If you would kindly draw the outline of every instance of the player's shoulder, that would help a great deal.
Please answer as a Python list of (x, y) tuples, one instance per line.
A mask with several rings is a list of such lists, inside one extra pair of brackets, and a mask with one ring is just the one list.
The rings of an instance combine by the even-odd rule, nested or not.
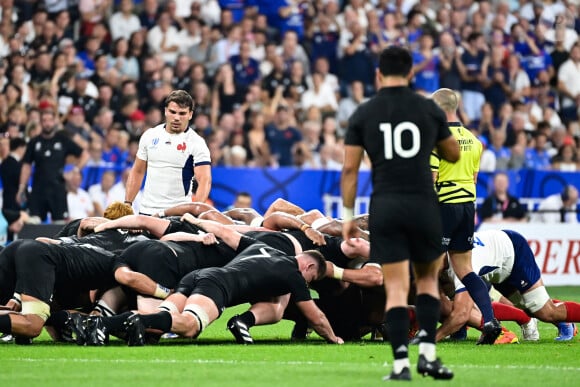
[(141, 136), (141, 138), (148, 138), (157, 137), (161, 135), (165, 130), (165, 123), (162, 123), (158, 125), (145, 130)]

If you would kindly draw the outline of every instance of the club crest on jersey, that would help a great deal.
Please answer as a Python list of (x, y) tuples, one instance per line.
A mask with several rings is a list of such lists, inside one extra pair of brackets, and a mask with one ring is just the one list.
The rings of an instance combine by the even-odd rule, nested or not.
[(154, 138), (152, 141), (152, 146), (154, 146), (154, 147), (158, 145), (159, 141), (160, 141), (159, 138)]
[(182, 143), (177, 145), (177, 150), (182, 152), (183, 154), (186, 150), (187, 146), (185, 142)]

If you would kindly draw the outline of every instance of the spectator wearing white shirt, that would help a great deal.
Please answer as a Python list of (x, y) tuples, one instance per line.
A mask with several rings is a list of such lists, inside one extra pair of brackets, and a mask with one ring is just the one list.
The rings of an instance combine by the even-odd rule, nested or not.
[[(333, 92), (338, 93), (339, 91), (339, 84), (337, 76), (329, 72), (330, 66), (327, 57), (318, 57), (314, 64), (314, 71), (322, 75), (323, 80), (323, 84), (328, 86)], [(313, 88), (312, 77), (310, 74), (306, 79), (307, 84), (309, 88)]]
[(337, 116), (338, 127), (339, 135), (343, 137), (346, 132), (349, 117), (352, 115), (358, 106), (366, 100), (364, 96), (364, 86), (362, 82), (358, 81), (353, 81), (350, 86), (349, 93), (349, 97), (341, 99), (338, 107)]
[(121, 0), (119, 11), (114, 13), (109, 20), (109, 25), (112, 41), (122, 37), (129, 40), (133, 33), (141, 29), (141, 23), (138, 17), (133, 12), (134, 5), (133, 0)]
[(539, 204), (538, 211), (532, 218), (532, 221), (546, 223), (578, 223), (577, 211), (578, 193), (577, 188), (572, 185), (567, 185), (561, 192), (548, 196)]
[(306, 110), (313, 106), (318, 107), (323, 113), (328, 112), (336, 112), (338, 105), (335, 94), (331, 88), (327, 85), (323, 84), (323, 76), (319, 73), (313, 73), (312, 76), (313, 87), (302, 94), (301, 101), (302, 108)]
[(116, 176), (115, 172), (112, 170), (105, 170), (102, 175), (100, 183), (95, 184), (89, 187), (88, 192), (91, 199), (93, 203), (94, 207), (95, 216), (103, 216), (105, 210), (113, 201), (110, 195), (110, 191), (114, 184), (115, 184)]
[(152, 53), (160, 54), (164, 62), (165, 63), (173, 65), (175, 62), (179, 53), (180, 45), (180, 36), (176, 27), (171, 25), (171, 15), (167, 12), (162, 12), (159, 17), (157, 24), (147, 33), (147, 44)]
[(82, 175), (79, 169), (75, 167), (64, 174), (67, 192), (68, 218), (71, 219), (86, 218), (84, 217), (94, 216), (94, 206), (90, 196), (89, 196), (88, 192), (81, 188), (80, 187), (82, 180)]

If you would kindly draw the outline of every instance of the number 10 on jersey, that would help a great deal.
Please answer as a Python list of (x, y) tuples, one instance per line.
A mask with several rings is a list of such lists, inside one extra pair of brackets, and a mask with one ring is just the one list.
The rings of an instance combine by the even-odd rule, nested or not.
[[(396, 125), (393, 131), (391, 123), (380, 123), (379, 128), (383, 133), (384, 141), (384, 145), (385, 159), (389, 160), (393, 159), (393, 152), (398, 156), (402, 158), (410, 158), (416, 156), (420, 149), (420, 129), (412, 122), (405, 121)], [(409, 130), (411, 137), (411, 144), (409, 149), (404, 149), (402, 143), (402, 133)]]

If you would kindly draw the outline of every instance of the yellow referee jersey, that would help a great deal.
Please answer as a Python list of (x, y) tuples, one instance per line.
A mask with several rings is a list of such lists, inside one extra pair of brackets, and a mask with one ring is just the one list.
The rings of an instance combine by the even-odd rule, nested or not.
[(474, 180), (474, 176), (479, 170), (480, 160), (482, 152), (482, 144), (470, 131), (462, 126), (460, 122), (449, 122), (449, 128), (451, 132), (460, 145), (460, 159), (455, 163), (450, 163), (440, 157), (435, 149), (431, 155), (430, 162), (432, 171), (437, 173), (438, 177), (435, 183), (435, 187), (440, 203), (457, 203), (474, 202), (476, 198), (476, 186)]

